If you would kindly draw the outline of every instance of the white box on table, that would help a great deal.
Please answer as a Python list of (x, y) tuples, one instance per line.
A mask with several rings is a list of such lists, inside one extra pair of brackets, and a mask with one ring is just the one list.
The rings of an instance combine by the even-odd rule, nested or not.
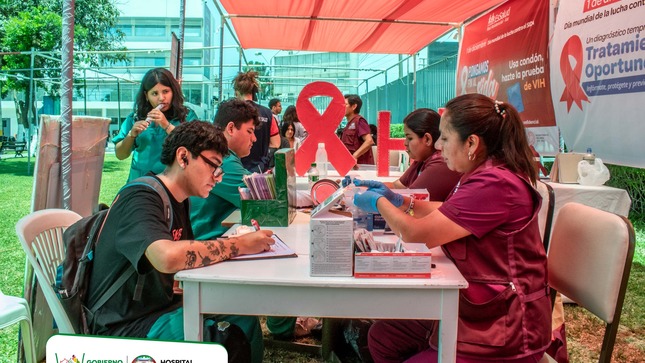
[(432, 252), (361, 252), (355, 254), (354, 273), (354, 277), (361, 278), (430, 278), (432, 265)]
[(310, 276), (353, 276), (354, 253), (353, 244), (353, 221), (351, 213), (331, 210), (333, 206), (337, 204), (343, 196), (344, 188), (341, 188), (316, 207), (311, 213), (310, 224)]

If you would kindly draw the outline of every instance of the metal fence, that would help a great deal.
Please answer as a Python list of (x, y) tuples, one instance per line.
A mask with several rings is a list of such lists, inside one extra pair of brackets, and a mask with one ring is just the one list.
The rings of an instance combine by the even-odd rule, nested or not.
[[(401, 123), (405, 116), (416, 108), (429, 108), (436, 110), (441, 107), (449, 100), (455, 97), (456, 56), (441, 60), (416, 72), (416, 92), (413, 83), (414, 74), (410, 73), (393, 81), (362, 94), (363, 106), (362, 114), (367, 118), (370, 123), (376, 123), (378, 111), (391, 111), (391, 123)], [(414, 101), (416, 97), (416, 107)]]

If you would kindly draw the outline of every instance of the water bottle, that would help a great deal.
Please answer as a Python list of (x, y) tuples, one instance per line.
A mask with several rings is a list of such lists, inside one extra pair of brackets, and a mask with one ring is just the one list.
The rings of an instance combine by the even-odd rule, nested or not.
[(324, 143), (318, 143), (318, 147), (315, 158), (316, 159), (316, 163), (319, 173), (321, 179), (327, 178), (328, 172), (328, 163), (327, 154)]
[(352, 215), (353, 221), (353, 229), (355, 230), (360, 228), (370, 231), (373, 229), (373, 225), (374, 224), (370, 223), (371, 215), (367, 212), (354, 205), (353, 200), (354, 194), (361, 192), (359, 188), (349, 186), (346, 192), (346, 203), (348, 210)]
[(317, 168), (317, 164), (315, 163), (311, 163), (311, 167), (310, 168), (307, 172), (307, 176), (309, 185), (310, 190), (313, 186), (320, 178), (319, 172)]
[(595, 155), (592, 151), (592, 147), (588, 147), (586, 153), (583, 157), (583, 160), (586, 160), (590, 165), (594, 165), (595, 163)]

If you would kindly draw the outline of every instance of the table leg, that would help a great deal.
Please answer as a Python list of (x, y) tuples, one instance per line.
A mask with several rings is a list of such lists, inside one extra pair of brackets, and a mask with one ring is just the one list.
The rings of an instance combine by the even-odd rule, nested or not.
[(343, 319), (331, 318), (323, 318), (321, 349), (322, 357), (325, 362), (336, 361), (334, 350), (338, 346), (336, 343), (338, 339), (342, 339), (343, 335), (342, 330), (342, 323)]
[(438, 362), (456, 362), (456, 349), (458, 322), (458, 304), (459, 300), (457, 291), (452, 291), (448, 292), (444, 291), (442, 299), (442, 318), (439, 322), (439, 336), (438, 353), (439, 357)]
[(203, 316), (201, 312), (201, 304), (199, 290), (200, 284), (196, 282), (183, 282), (183, 298), (184, 320), (184, 337), (186, 341), (203, 341)]

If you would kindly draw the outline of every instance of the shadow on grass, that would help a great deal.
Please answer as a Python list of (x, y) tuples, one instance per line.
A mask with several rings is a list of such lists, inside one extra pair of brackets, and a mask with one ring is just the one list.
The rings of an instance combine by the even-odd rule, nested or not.
[(103, 168), (103, 172), (112, 172), (117, 171), (123, 169), (123, 163), (128, 163), (129, 166), (130, 161), (128, 160), (117, 160), (115, 161), (109, 160), (104, 162)]
[[(22, 158), (3, 158), (0, 162), (0, 175), (7, 175), (11, 174), (17, 176), (34, 176), (35, 164), (36, 159), (32, 157), (30, 161), (28, 162), (26, 157)], [(124, 162), (129, 164), (129, 160), (108, 160), (104, 162), (103, 168), (103, 172), (113, 172), (121, 170)]]
[(0, 162), (0, 175), (7, 175), (11, 174), (17, 176), (33, 176), (35, 167), (35, 163), (36, 159), (32, 157), (28, 163), (28, 157), (18, 158), (8, 158), (4, 157)]

